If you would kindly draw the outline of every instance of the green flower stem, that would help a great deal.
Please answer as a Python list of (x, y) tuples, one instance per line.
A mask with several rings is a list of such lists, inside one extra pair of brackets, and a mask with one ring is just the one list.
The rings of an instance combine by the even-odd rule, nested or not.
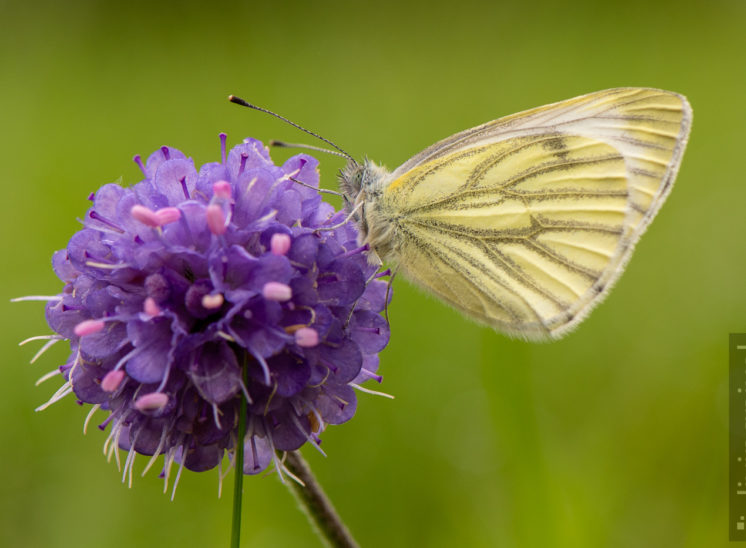
[[(234, 472), (233, 512), (232, 517), (231, 548), (240, 548), (240, 542), (241, 514), (243, 489), (244, 447), (244, 440), (246, 433), (247, 401), (242, 395), (240, 404), (238, 422), (237, 439), (235, 455)], [(243, 368), (244, 383), (246, 378), (246, 357), (244, 353), (243, 360)]]
[(357, 544), (333, 507), (330, 501), (313, 475), (310, 468), (299, 451), (289, 451), (285, 461), (285, 465), (289, 471), (302, 481), (304, 485), (300, 484), (292, 479), (287, 479), (287, 485), (296, 498), (315, 530), (327, 546), (334, 548), (359, 548)]

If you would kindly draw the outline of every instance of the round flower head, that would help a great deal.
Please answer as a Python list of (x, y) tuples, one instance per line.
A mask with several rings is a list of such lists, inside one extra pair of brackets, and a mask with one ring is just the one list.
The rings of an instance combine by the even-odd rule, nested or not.
[(308, 441), (317, 446), (326, 425), (343, 423), (355, 413), (357, 384), (377, 376), (378, 353), (388, 343), (389, 329), (382, 315), (389, 290), (356, 242), (356, 228), (318, 196), (317, 160), (305, 154), (292, 157), (282, 167), (274, 165), (264, 145), (249, 138), (225, 154), (225, 135), (221, 135), (222, 161), (195, 168), (192, 161), (176, 149), (163, 147), (139, 164), (146, 178), (130, 188), (108, 183), (94, 194), (82, 228), (53, 258), (54, 270), (65, 284), (62, 295), (48, 298), (45, 317), (56, 334), (52, 339), (70, 339), (71, 355), (60, 370), (67, 382), (49, 403), (73, 391), (79, 400), (111, 413), (100, 428), (111, 427), (108, 443), (111, 453), (118, 446), (130, 452), (123, 471), (131, 473), (135, 453), (153, 456), (165, 454), (165, 477), (174, 461), (194, 472), (217, 467), (226, 452), (234, 454), (241, 399), (247, 400), (244, 473), (255, 474), (274, 462), (281, 467), (275, 451), (293, 451)]

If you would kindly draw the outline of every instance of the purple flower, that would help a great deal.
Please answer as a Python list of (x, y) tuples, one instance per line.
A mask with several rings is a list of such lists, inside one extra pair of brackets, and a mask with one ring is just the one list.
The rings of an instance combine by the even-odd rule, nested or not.
[(49, 403), (73, 391), (81, 402), (111, 412), (100, 428), (110, 427), (109, 452), (118, 446), (130, 452), (123, 471), (131, 475), (134, 453), (165, 456), (165, 477), (174, 461), (193, 471), (212, 469), (221, 462), (225, 451), (234, 454), (241, 398), (247, 399), (244, 473), (256, 474), (273, 462), (281, 467), (275, 451), (292, 451), (309, 442), (317, 446), (325, 426), (347, 421), (355, 413), (358, 384), (376, 376), (377, 353), (387, 345), (390, 329), (380, 313), (385, 307), (388, 287), (357, 243), (357, 230), (313, 190), (292, 180), (318, 187), (317, 160), (305, 154), (292, 157), (282, 167), (274, 165), (261, 142), (249, 138), (225, 154), (225, 135), (221, 134), (222, 162), (203, 165), (199, 170), (178, 150), (162, 146), (143, 163), (135, 157), (146, 178), (129, 189), (108, 183), (90, 197), (94, 205), (85, 213), (84, 228), (53, 256), (53, 268), (65, 285), (60, 295), (47, 298), (46, 318), (54, 333), (49, 342), (68, 338), (72, 354), (59, 369), (66, 382)]

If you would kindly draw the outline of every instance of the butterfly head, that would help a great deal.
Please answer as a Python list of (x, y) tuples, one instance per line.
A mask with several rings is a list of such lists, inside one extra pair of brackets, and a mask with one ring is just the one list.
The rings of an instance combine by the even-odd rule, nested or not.
[(348, 202), (353, 207), (366, 198), (380, 192), (382, 179), (387, 175), (387, 171), (366, 158), (365, 158), (362, 164), (352, 160), (348, 161), (344, 169), (340, 171), (339, 176), (340, 189)]
[(390, 223), (381, 222), (380, 199), (389, 173), (385, 168), (378, 165), (366, 158), (361, 164), (351, 160), (339, 174), (339, 182), (341, 191), (344, 195), (348, 211), (353, 213), (353, 219), (357, 222), (359, 233), (359, 240), (361, 244), (369, 244), (371, 249), (383, 257), (387, 255), (390, 247)]

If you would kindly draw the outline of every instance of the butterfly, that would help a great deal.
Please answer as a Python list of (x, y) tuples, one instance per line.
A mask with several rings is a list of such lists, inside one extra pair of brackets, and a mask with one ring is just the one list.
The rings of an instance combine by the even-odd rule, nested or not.
[(384, 261), (394, 263), (410, 280), (475, 320), (507, 334), (533, 340), (558, 339), (573, 329), (603, 300), (624, 269), (636, 244), (670, 192), (691, 130), (692, 110), (686, 98), (674, 92), (643, 88), (619, 88), (600, 91), (501, 118), (451, 136), (427, 148), (391, 172), (367, 160), (360, 164), (351, 159), (340, 175), (341, 190), (350, 202), (360, 229), (360, 242)]
[(428, 147), (391, 172), (366, 159), (361, 165), (334, 143), (273, 112), (230, 95), (230, 101), (270, 114), (333, 146), (338, 152), (302, 145), (274, 144), (332, 152), (349, 159), (340, 176), (340, 190), (348, 205), (349, 217), (358, 223), (360, 246), (368, 246), (370, 262), (395, 264), (410, 280), (476, 321), (512, 336), (533, 340), (559, 339), (577, 326), (608, 293), (625, 268), (635, 245), (671, 191), (689, 135), (693, 113), (686, 98), (674, 92), (648, 88), (614, 88), (584, 95), (501, 118), (451, 136)]

